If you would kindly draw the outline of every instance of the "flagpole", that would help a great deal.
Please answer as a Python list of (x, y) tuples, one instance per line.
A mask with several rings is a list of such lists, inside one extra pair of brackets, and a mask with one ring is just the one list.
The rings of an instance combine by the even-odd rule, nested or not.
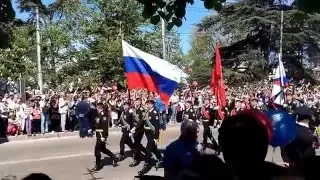
[(282, 9), (281, 11), (281, 17), (280, 32), (280, 42), (279, 57), (279, 62), (282, 61), (282, 52), (283, 38), (283, 20), (284, 16), (283, 18), (284, 14), (283, 16), (284, 13)]

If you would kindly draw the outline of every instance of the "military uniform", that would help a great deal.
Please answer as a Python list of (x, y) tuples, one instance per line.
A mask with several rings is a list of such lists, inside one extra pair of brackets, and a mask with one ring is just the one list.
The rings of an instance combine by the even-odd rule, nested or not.
[[(142, 125), (143, 125), (145, 134), (147, 139), (147, 143), (145, 156), (145, 163), (143, 168), (140, 172), (139, 170), (139, 175), (142, 175), (146, 173), (150, 170), (152, 166), (151, 162), (152, 154), (153, 153), (155, 154), (158, 160), (157, 166), (160, 164), (158, 164), (162, 157), (162, 156), (158, 150), (157, 145), (155, 141), (159, 139), (160, 132), (160, 128), (159, 117), (157, 111), (153, 108), (148, 111), (146, 115), (146, 119)], [(154, 101), (150, 102), (154, 104)]]
[(124, 157), (125, 144), (126, 144), (131, 148), (129, 149), (133, 150), (134, 146), (132, 141), (129, 135), (130, 131), (133, 127), (134, 120), (133, 111), (134, 110), (130, 109), (122, 112), (120, 116), (120, 120), (119, 123), (121, 124), (122, 134), (120, 142), (120, 160), (122, 160), (126, 157)]
[(295, 114), (297, 115), (297, 119), (298, 123), (296, 125), (296, 136), (294, 140), (292, 141), (287, 145), (283, 147), (281, 147), (281, 154), (284, 161), (288, 163), (293, 164), (306, 157), (312, 157), (316, 155), (315, 151), (314, 146), (317, 140), (317, 139), (310, 130), (310, 128), (309, 123), (304, 122), (307, 120), (311, 121), (310, 120), (311, 116), (312, 115), (308, 107), (302, 106), (295, 108)]
[(191, 107), (189, 108), (184, 111), (184, 119), (187, 120), (192, 121), (196, 121), (197, 117), (196, 119), (196, 114), (195, 110)]
[(104, 111), (100, 111), (102, 112), (98, 112), (96, 119), (95, 117), (96, 135), (96, 142), (94, 150), (95, 155), (96, 159), (96, 165), (95, 170), (98, 170), (102, 168), (101, 159), (101, 152), (109, 156), (113, 159), (113, 165), (116, 166), (117, 164), (117, 159), (115, 155), (108, 149), (106, 147), (106, 141), (108, 137), (109, 122), (109, 118), (107, 113)]
[(204, 152), (207, 146), (207, 139), (209, 138), (213, 144), (215, 150), (218, 154), (220, 153), (219, 148), (217, 143), (212, 135), (212, 133), (210, 127), (213, 123), (213, 121), (215, 117), (213, 107), (212, 109), (211, 105), (207, 105), (207, 106), (202, 107), (201, 112), (202, 116), (203, 132), (203, 140), (202, 144), (203, 146), (203, 150)]
[(133, 146), (134, 144), (134, 162), (128, 166), (132, 167), (137, 166), (140, 162), (142, 158), (142, 156), (141, 151), (145, 153), (146, 152), (146, 148), (141, 144), (141, 141), (143, 137), (144, 133), (144, 128), (141, 124), (141, 123), (143, 124), (144, 122), (143, 117), (146, 110), (142, 107), (140, 106), (135, 108), (135, 119), (134, 124), (135, 126), (133, 134), (134, 141)]

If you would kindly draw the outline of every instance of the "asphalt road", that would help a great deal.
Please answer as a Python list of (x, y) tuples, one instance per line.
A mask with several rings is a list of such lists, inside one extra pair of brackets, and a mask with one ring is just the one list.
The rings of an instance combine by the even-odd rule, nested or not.
[[(132, 162), (132, 158), (128, 157), (125, 161), (120, 162), (119, 167), (113, 167), (107, 164), (111, 163), (109, 158), (104, 159), (104, 168), (98, 172), (90, 175), (88, 169), (93, 168), (95, 159), (94, 160), (93, 150), (95, 139), (93, 138), (80, 139), (79, 137), (72, 136), (74, 137), (69, 137), (20, 141), (16, 141), (3, 144), (0, 145), (0, 178), (8, 176), (15, 176), (20, 179), (31, 173), (36, 173), (41, 172), (49, 175), (52, 179), (61, 180), (66, 180), (75, 179), (79, 180), (100, 179), (116, 180), (127, 179), (132, 179), (142, 167), (143, 163), (139, 166), (134, 168), (129, 168), (128, 165)], [(172, 127), (163, 133), (162, 137), (162, 141), (159, 146), (159, 149), (164, 149), (165, 146), (177, 138), (179, 134), (179, 127)], [(112, 151), (116, 153), (119, 151), (119, 141), (121, 134), (120, 132), (113, 132), (109, 134), (108, 143), (108, 148)], [(282, 160), (278, 149), (273, 154), (271, 148), (270, 148), (266, 160), (271, 161), (273, 156), (274, 162), (281, 162)], [(163, 168), (156, 171), (154, 168), (148, 173), (152, 175), (163, 175)], [(216, 132), (214, 136), (218, 136)]]

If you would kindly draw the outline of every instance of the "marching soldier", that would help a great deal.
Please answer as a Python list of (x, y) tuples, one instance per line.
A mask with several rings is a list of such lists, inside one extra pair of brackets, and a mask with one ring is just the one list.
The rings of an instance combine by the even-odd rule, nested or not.
[(142, 102), (141, 98), (137, 98), (139, 99), (136, 99), (135, 116), (135, 126), (131, 131), (131, 132), (133, 135), (134, 141), (133, 146), (134, 144), (134, 161), (128, 166), (133, 167), (138, 166), (142, 158), (142, 156), (141, 151), (145, 153), (146, 149), (145, 148), (141, 143), (144, 133), (144, 127), (142, 126), (138, 127), (137, 125), (140, 123), (144, 123), (144, 119), (143, 121), (144, 115), (146, 110), (142, 107)]
[(215, 150), (217, 153), (218, 155), (220, 152), (217, 143), (212, 135), (211, 129), (210, 128), (210, 124), (212, 124), (214, 118), (213, 115), (213, 107), (210, 105), (209, 100), (210, 99), (206, 99), (204, 103), (204, 105), (201, 109), (202, 120), (203, 126), (203, 140), (202, 144), (203, 146), (203, 150), (204, 152), (207, 146), (207, 139), (209, 138), (211, 141), (213, 145)]
[(145, 122), (138, 125), (143, 125), (145, 134), (147, 139), (146, 154), (145, 152), (146, 157), (144, 166), (142, 170), (138, 172), (139, 175), (143, 175), (150, 171), (152, 167), (151, 161), (152, 155), (153, 152), (156, 156), (158, 160), (157, 165), (156, 163), (156, 168), (158, 168), (160, 164), (160, 160), (162, 159), (162, 156), (158, 150), (156, 142), (159, 138), (160, 130), (160, 126), (158, 114), (156, 110), (154, 109), (155, 103), (152, 99), (147, 102), (148, 110), (148, 111), (144, 120), (144, 121)]
[(310, 129), (310, 123), (312, 114), (311, 113), (309, 108), (304, 106), (300, 106), (295, 109), (295, 114), (297, 118), (296, 131), (296, 136), (294, 140), (292, 141), (287, 145), (283, 147), (281, 147), (281, 155), (284, 161), (285, 162), (291, 164), (289, 165), (293, 165), (296, 163), (300, 160), (307, 157), (313, 157), (316, 155), (315, 148), (317, 148), (318, 140), (317, 138)]
[(102, 103), (98, 103), (97, 106), (97, 116), (95, 120), (96, 130), (96, 142), (94, 150), (96, 160), (96, 164), (94, 168), (92, 169), (95, 171), (97, 171), (103, 168), (103, 166), (101, 163), (101, 152), (109, 156), (113, 159), (113, 166), (117, 166), (118, 159), (116, 157), (110, 150), (106, 148), (106, 142), (108, 137), (109, 121), (109, 115), (104, 110), (103, 105)]
[(120, 116), (119, 122), (117, 123), (121, 124), (122, 132), (122, 134), (120, 142), (120, 155), (119, 159), (120, 161), (125, 159), (124, 152), (125, 148), (125, 144), (126, 144), (131, 148), (129, 149), (133, 150), (134, 146), (132, 141), (129, 135), (130, 134), (130, 130), (133, 128), (133, 124), (134, 120), (133, 111), (130, 107), (128, 102), (125, 102), (123, 105), (124, 110), (123, 111)]
[(190, 101), (186, 101), (186, 105), (185, 103), (186, 108), (184, 112), (184, 119), (190, 121), (196, 121), (196, 113), (192, 106), (192, 102)]

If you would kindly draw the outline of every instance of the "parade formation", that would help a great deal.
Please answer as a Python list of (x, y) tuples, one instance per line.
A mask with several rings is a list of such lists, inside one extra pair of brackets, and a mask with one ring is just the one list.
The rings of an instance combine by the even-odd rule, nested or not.
[[(20, 0), (16, 1), (0, 1), (0, 176), (1, 180), (15, 180), (31, 172), (22, 180), (52, 180), (48, 175), (61, 179), (81, 179), (88, 175), (92, 179), (120, 179), (203, 180), (263, 180), (286, 179), (319, 180), (320, 159), (319, 155), (320, 111), (319, 59), (320, 49), (319, 39), (320, 8), (317, 3), (305, 0), (278, 1), (272, 0), (247, 1), (205, 0), (200, 1), (186, 0), (108, 0), (88, 1)], [(191, 42), (188, 46), (185, 35), (191, 36)], [(192, 28), (184, 26), (187, 20), (192, 24)], [(200, 22), (196, 22), (198, 15), (202, 13)], [(200, 3), (201, 7), (192, 6)], [(104, 176), (96, 178), (96, 174)]]

